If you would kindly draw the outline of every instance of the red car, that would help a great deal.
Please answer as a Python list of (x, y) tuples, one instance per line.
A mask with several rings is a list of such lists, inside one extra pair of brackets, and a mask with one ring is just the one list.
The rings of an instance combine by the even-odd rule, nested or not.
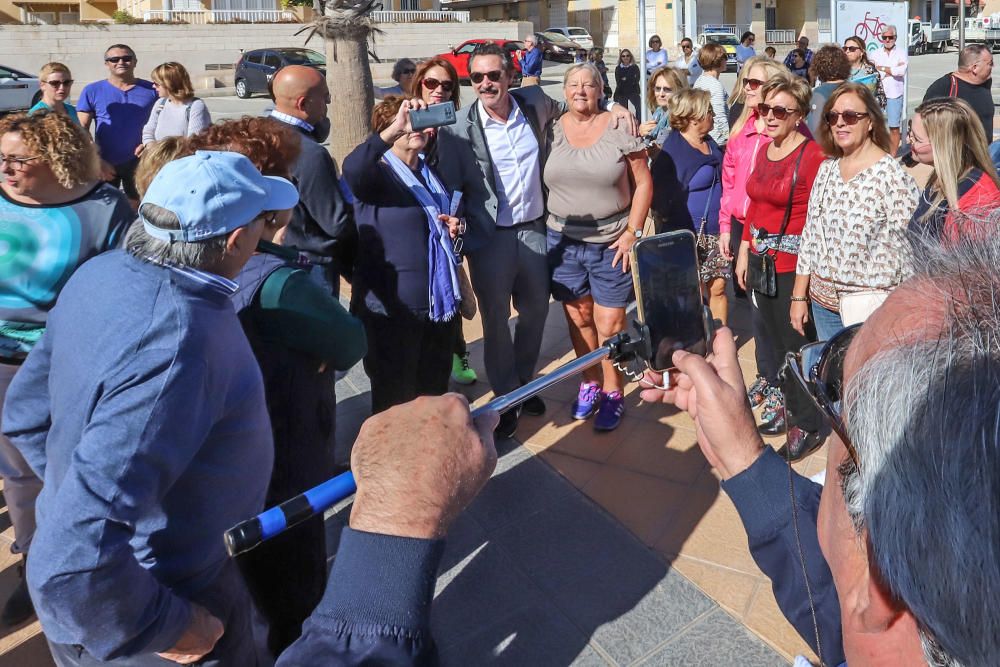
[(458, 74), (460, 82), (469, 82), (469, 71), (468, 66), (469, 56), (478, 45), (484, 43), (494, 43), (500, 46), (511, 55), (515, 67), (513, 86), (520, 86), (522, 77), (521, 64), (521, 55), (526, 46), (520, 41), (500, 39), (471, 39), (464, 42), (447, 53), (440, 54), (436, 57), (449, 61), (455, 68)]

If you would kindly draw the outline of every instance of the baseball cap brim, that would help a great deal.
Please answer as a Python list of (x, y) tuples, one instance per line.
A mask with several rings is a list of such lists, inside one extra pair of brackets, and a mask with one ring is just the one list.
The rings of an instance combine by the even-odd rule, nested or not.
[(298, 191), (294, 184), (283, 178), (274, 176), (262, 176), (267, 183), (268, 193), (267, 203), (264, 210), (276, 211), (290, 209), (297, 205), (299, 198)]

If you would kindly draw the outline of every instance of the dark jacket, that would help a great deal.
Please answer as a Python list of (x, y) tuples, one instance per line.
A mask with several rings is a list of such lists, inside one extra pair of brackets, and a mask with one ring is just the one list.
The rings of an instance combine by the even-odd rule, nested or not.
[[(719, 234), (718, 221), (722, 189), (721, 176), (722, 152), (711, 137), (705, 137), (711, 151), (707, 156), (691, 146), (678, 130), (668, 135), (660, 152), (654, 160), (651, 169), (654, 187), (652, 209), (658, 218), (666, 221), (666, 228), (658, 228), (658, 231), (685, 229), (698, 233), (702, 216), (707, 212), (706, 233)], [(714, 169), (714, 179), (706, 176), (706, 171), (700, 171), (706, 165)]]
[[(843, 646), (840, 606), (832, 575), (819, 546), (817, 530), (817, 519), (822, 487), (789, 469), (788, 465), (773, 449), (765, 448), (764, 453), (746, 470), (722, 483), (722, 488), (734, 503), (746, 530), (751, 553), (758, 566), (771, 581), (773, 593), (781, 611), (803, 639), (816, 651), (815, 630), (802, 565), (804, 561), (811, 591), (822, 648), (821, 660), (827, 665), (841, 665), (845, 660)], [(798, 538), (793, 521), (788, 475), (791, 475), (797, 514)]]
[(350, 279), (357, 242), (357, 237), (350, 206), (345, 200), (338, 178), (337, 165), (325, 148), (317, 142), (316, 138), (302, 128), (292, 125), (301, 135), (301, 153), (291, 169), (292, 180), (297, 187), (300, 199), (293, 212), (292, 218), (285, 235), (284, 244), (295, 247), (302, 252), (313, 262), (319, 264), (333, 264), (337, 273)]
[(615, 67), (615, 76), (616, 84), (615, 95), (616, 101), (620, 96), (623, 98), (631, 94), (639, 94), (640, 90), (640, 70), (638, 64), (633, 64), (626, 66), (620, 64)]

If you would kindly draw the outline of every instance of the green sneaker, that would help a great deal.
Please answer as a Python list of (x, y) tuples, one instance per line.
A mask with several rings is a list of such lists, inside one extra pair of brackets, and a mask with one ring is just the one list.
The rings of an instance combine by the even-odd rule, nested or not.
[(461, 356), (453, 353), (453, 362), (451, 376), (452, 380), (459, 384), (466, 385), (474, 384), (477, 380), (477, 373), (469, 366), (469, 356), (467, 352), (466, 354)]

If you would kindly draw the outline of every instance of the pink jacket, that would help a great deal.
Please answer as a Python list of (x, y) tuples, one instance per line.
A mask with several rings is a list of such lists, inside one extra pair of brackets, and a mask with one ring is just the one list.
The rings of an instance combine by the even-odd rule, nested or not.
[(771, 138), (765, 134), (756, 132), (755, 123), (758, 116), (755, 110), (748, 118), (744, 126), (737, 135), (731, 135), (725, 150), (721, 173), (722, 190), (719, 225), (720, 233), (731, 233), (731, 216), (735, 216), (739, 221), (744, 221), (749, 204), (749, 198), (746, 192), (746, 184), (754, 166), (754, 161), (761, 146), (770, 142)]

